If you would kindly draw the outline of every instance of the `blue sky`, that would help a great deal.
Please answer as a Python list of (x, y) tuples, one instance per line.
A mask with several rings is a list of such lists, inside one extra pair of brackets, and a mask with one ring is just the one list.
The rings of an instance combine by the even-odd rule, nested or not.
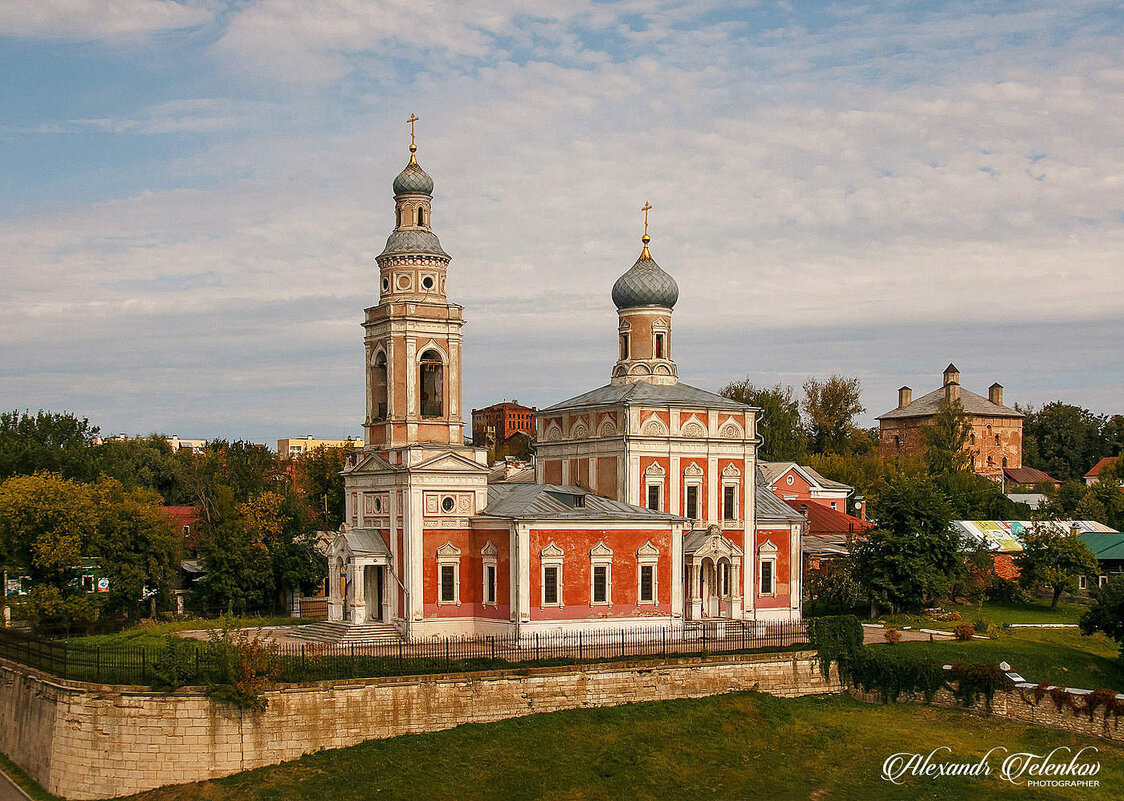
[(378, 298), (374, 261), (392, 224), (391, 180), (406, 161), (407, 116), (418, 113), (419, 159), (437, 182), (433, 225), (452, 256), (449, 295), (466, 307), (465, 407), (509, 398), (544, 406), (606, 382), (614, 358), (616, 321), (608, 290), (638, 254), (644, 200), (652, 201), (653, 254), (682, 286), (674, 320), (680, 376), (707, 389), (744, 376), (766, 385), (840, 372), (861, 378), (868, 421), (893, 406), (901, 383), (928, 392), (950, 360), (977, 393), (998, 379), (1011, 402), (1038, 404), (1060, 398), (1109, 413), (1121, 409), (1124, 278), (1124, 12), (1111, 2), (826, 3), (501, 1), (485, 4), (299, 0), (0, 0), (0, 362), (0, 407), (75, 409), (109, 431), (254, 438), (358, 433), (362, 412), (361, 310)]

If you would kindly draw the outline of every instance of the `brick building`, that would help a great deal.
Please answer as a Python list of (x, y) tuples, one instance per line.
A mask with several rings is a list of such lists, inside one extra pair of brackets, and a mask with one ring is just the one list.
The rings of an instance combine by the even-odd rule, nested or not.
[(800, 618), (802, 517), (760, 484), (756, 461), (756, 409), (678, 382), (671, 354), (670, 315), (679, 289), (649, 256), (646, 231), (641, 259), (614, 286), (622, 353), (608, 385), (534, 414), (540, 452), (534, 481), (492, 483), (485, 449), (465, 444), (461, 405), (462, 307), (448, 300), (445, 282), (450, 259), (431, 227), (432, 180), (417, 163), (412, 143), (410, 162), (393, 183), (397, 222), (378, 258), (380, 301), (365, 311), (366, 416), (364, 446), (344, 470), (346, 519), (329, 549), (329, 621), (361, 636), (403, 636), (409, 639), (443, 635), (617, 630), (623, 627), (668, 627), (703, 618), (791, 620)]
[(520, 405), (517, 400), (494, 404), (480, 409), (473, 409), (471, 415), (473, 444), (481, 448), (488, 442), (501, 443), (518, 433), (533, 436), (533, 414), (536, 408)]
[(967, 446), (970, 453), (970, 470), (999, 481), (1003, 468), (1018, 468), (1022, 466), (1022, 431), (1024, 414), (1003, 404), (1003, 386), (997, 383), (991, 384), (987, 398), (961, 388), (959, 370), (951, 363), (943, 374), (943, 386), (913, 401), (911, 387), (900, 387), (898, 407), (878, 417), (880, 433), (879, 442), (880, 455), (885, 458), (902, 455), (923, 454), (926, 449), (925, 430), (944, 403), (959, 400), (970, 419), (972, 428)]

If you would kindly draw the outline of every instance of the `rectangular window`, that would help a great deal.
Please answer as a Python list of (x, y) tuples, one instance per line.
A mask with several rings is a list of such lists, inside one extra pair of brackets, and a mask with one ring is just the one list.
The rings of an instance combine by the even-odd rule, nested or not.
[(455, 603), (455, 570), (453, 565), (441, 565), (441, 574), (440, 589), (442, 602)]
[(699, 495), (699, 487), (692, 485), (686, 488), (686, 512), (685, 516), (691, 519), (695, 520), (699, 519), (698, 509)]
[(650, 565), (643, 565), (640, 569), (640, 602), (654, 602), (654, 566)]
[(664, 358), (664, 334), (655, 334), (655, 358), (660, 359)]
[(763, 595), (771, 595), (774, 591), (774, 578), (773, 574), (774, 562), (771, 560), (761, 561), (761, 586), (760, 593)]
[(1078, 580), (1079, 586), (1079, 590), (1083, 591), (1087, 589), (1088, 582), (1087, 581), (1087, 576), (1081, 575)]
[(82, 575), (82, 587), (84, 591), (89, 592), (94, 592), (94, 577), (91, 575)]
[(607, 566), (595, 566), (593, 569), (593, 603), (607, 603)]
[(487, 603), (496, 603), (496, 567), (493, 565), (488, 565), (485, 567), (486, 579), (486, 590), (485, 599)]
[(736, 510), (736, 496), (737, 488), (734, 486), (725, 486), (723, 489), (723, 519), (729, 521), (737, 519)]
[(651, 510), (660, 511), (660, 487), (657, 485), (650, 485), (648, 488), (648, 494), (647, 507)]
[(558, 568), (553, 566), (544, 568), (543, 599), (543, 603), (549, 605), (553, 605), (558, 603)]
[(1108, 582), (1108, 578), (1105, 574), (1098, 577), (1098, 587), (1104, 587)]

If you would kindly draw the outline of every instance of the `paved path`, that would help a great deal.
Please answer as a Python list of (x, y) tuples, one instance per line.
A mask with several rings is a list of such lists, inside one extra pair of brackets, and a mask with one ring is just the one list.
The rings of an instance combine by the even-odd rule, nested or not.
[[(884, 637), (885, 628), (873, 627), (864, 626), (864, 644), (883, 643), (886, 641)], [(927, 632), (923, 632), (917, 629), (911, 629), (907, 630), (899, 629), (901, 636), (901, 641), (929, 641), (931, 635)], [(950, 639), (954, 636), (952, 632), (944, 632), (939, 634), (933, 634), (931, 639), (944, 640)]]
[(5, 772), (0, 771), (0, 801), (31, 801), (29, 796), (10, 779)]

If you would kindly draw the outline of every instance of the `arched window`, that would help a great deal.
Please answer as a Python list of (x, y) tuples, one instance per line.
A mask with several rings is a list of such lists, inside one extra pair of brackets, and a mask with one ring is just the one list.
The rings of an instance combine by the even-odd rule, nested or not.
[(417, 209), (417, 226), (424, 226), (424, 209), (421, 205)]
[(1002, 465), (1005, 469), (1008, 465), (1008, 458), (1003, 456), (1002, 461)]
[(388, 409), (387, 368), (386, 354), (380, 351), (376, 356), (372, 370), (373, 412), (373, 420), (386, 420)]
[(660, 359), (664, 358), (664, 334), (660, 333), (655, 333), (655, 348), (654, 352), (655, 358)]
[(402, 206), (398, 206), (396, 210), (396, 227), (402, 227), (402, 217), (403, 219), (402, 210)]
[(999, 433), (994, 435), (995, 445), (1000, 445), (1000, 437)]
[(623, 332), (620, 336), (620, 360), (626, 360), (629, 358), (629, 335)]
[(443, 408), (443, 363), (438, 353), (433, 350), (428, 350), (421, 357), (419, 367), (420, 405), (420, 416), (425, 417), (442, 417), (444, 413)]

